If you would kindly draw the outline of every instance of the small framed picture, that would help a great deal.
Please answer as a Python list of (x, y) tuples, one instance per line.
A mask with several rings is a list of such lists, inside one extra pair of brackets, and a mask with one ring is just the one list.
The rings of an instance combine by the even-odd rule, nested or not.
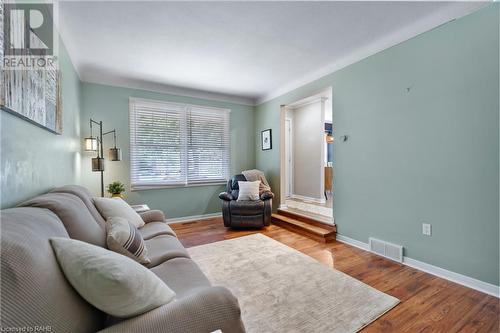
[(261, 142), (262, 150), (268, 150), (272, 149), (272, 131), (271, 129), (268, 129), (261, 131)]

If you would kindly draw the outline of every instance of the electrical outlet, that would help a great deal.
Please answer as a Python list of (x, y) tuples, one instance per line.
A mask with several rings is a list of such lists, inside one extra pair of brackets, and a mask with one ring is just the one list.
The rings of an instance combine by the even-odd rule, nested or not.
[(427, 223), (422, 223), (422, 232), (424, 235), (431, 236), (431, 224)]

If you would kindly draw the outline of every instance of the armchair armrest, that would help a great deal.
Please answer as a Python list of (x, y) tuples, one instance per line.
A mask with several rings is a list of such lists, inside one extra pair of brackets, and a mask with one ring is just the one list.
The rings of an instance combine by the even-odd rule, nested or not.
[(267, 192), (263, 192), (260, 196), (261, 200), (268, 200), (274, 198), (274, 193), (269, 191), (265, 191)]
[(219, 198), (223, 200), (228, 201), (234, 200), (233, 196), (227, 192), (222, 192), (219, 194)]
[(145, 223), (154, 222), (163, 222), (165, 221), (165, 217), (163, 212), (159, 210), (150, 210), (139, 214)]
[(244, 325), (241, 320), (241, 313), (238, 302), (232, 293), (226, 287), (207, 287), (200, 290), (196, 293), (165, 305), (133, 318), (128, 319), (99, 331), (101, 333), (142, 332), (187, 333), (205, 333), (220, 330), (224, 333), (245, 333)]

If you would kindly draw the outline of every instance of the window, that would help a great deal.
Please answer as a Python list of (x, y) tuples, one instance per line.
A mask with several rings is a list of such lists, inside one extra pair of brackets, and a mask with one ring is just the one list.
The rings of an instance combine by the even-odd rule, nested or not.
[(230, 155), (229, 120), (230, 110), (194, 105), (130, 98), (130, 129), (131, 185), (132, 189), (142, 189), (171, 186), (186, 186), (200, 184), (213, 184), (224, 183), (229, 177)]

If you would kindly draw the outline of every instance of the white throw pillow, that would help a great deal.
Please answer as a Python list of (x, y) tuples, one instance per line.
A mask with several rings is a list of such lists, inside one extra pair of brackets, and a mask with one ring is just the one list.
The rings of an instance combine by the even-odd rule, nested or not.
[(111, 217), (106, 221), (107, 243), (109, 249), (126, 256), (142, 264), (148, 264), (151, 262), (147, 255), (147, 249), (145, 246), (143, 238), (135, 226), (126, 219), (119, 217)]
[(237, 201), (255, 201), (260, 199), (259, 194), (259, 189), (260, 181), (252, 181), (254, 182), (246, 181), (238, 181), (239, 191)]
[(127, 220), (131, 223), (138, 228), (144, 226), (144, 222), (140, 215), (131, 208), (130, 205), (120, 198), (107, 198), (97, 197), (93, 199), (97, 208), (101, 214), (106, 220), (112, 217), (121, 217)]
[(83, 298), (100, 310), (113, 316), (124, 318), (135, 316), (146, 312), (168, 303), (174, 299), (175, 293), (151, 271), (129, 258), (103, 248), (84, 242), (66, 238), (51, 238), (50, 242), (54, 250), (57, 260), (70, 283)]

